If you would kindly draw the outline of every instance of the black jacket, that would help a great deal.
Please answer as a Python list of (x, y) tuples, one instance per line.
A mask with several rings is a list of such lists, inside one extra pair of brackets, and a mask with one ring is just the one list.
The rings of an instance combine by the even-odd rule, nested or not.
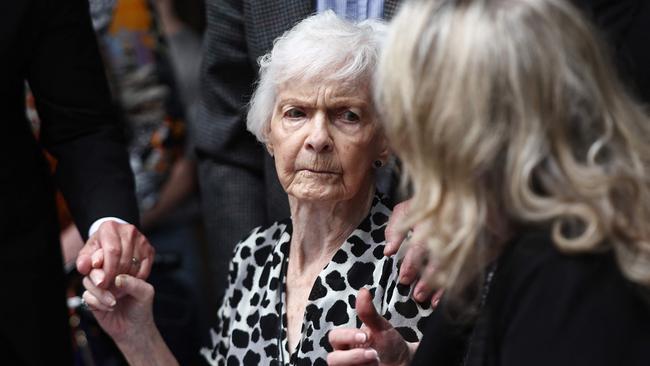
[[(0, 150), (0, 274), (4, 279), (0, 325), (0, 353), (8, 364), (68, 364), (70, 342), (63, 296), (63, 276), (53, 193), (56, 186), (61, 188), (81, 233), (84, 237), (93, 221), (104, 216), (117, 216), (136, 224), (138, 217), (133, 190), (133, 182), (121, 130), (117, 124), (88, 12), (87, 0), (22, 0), (0, 2)], [(25, 116), (25, 80), (29, 83), (35, 97), (37, 109), (42, 122), (40, 140), (35, 139)], [(42, 152), (43, 147), (58, 159), (55, 180), (51, 177)]]
[(552, 243), (549, 231), (527, 231), (513, 241), (498, 260), (485, 302), (476, 320), (469, 323), (452, 320), (447, 302), (443, 302), (430, 318), (413, 365), (478, 366), (534, 366), (538, 365), (577, 366), (583, 365), (600, 366), (618, 365), (635, 366), (650, 365), (650, 305), (645, 296), (650, 292), (632, 284), (623, 277), (611, 252), (596, 254), (571, 256), (560, 253)]

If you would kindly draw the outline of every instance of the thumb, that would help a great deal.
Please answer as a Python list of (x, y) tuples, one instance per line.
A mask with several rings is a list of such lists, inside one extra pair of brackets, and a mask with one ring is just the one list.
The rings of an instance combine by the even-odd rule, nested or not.
[(359, 318), (371, 332), (379, 332), (391, 329), (392, 325), (378, 313), (372, 301), (372, 296), (369, 290), (365, 288), (362, 288), (357, 295), (355, 307)]
[(154, 294), (154, 290), (153, 286), (143, 280), (137, 278), (126, 274), (120, 274), (115, 279), (115, 287), (122, 291), (124, 293), (129, 295), (139, 302), (150, 302), (153, 298)]

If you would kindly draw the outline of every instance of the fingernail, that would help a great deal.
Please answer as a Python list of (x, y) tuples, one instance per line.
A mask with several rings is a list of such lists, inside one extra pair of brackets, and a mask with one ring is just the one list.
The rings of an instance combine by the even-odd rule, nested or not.
[(119, 288), (122, 287), (123, 283), (123, 280), (122, 275), (120, 275), (115, 278), (115, 286)]
[(425, 300), (425, 296), (424, 292), (421, 291), (416, 293), (415, 297), (417, 301), (421, 302)]
[(366, 342), (367, 340), (367, 335), (364, 333), (357, 333), (355, 336), (355, 340), (356, 342), (361, 344)]
[(91, 271), (89, 275), (90, 278), (95, 285), (96, 286), (98, 286), (102, 284), (105, 276), (103, 272), (99, 271)]
[(364, 352), (364, 357), (368, 360), (379, 360), (378, 354), (375, 349), (371, 349)]
[(432, 302), (433, 307), (437, 307), (438, 304), (440, 300), (441, 299), (437, 298), (433, 301), (433, 304)]
[(116, 302), (115, 298), (109, 293), (104, 296), (104, 302), (108, 304), (109, 304), (110, 308), (111, 307), (115, 306)]
[(96, 268), (99, 264), (99, 252), (96, 252), (96, 253), (92, 255), (91, 262), (92, 260), (92, 266)]

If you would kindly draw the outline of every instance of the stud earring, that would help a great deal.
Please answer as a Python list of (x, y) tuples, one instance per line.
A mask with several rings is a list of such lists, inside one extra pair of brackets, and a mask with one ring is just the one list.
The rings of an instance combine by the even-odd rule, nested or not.
[(377, 169), (382, 167), (384, 163), (380, 160), (375, 160), (373, 164), (374, 167), (377, 168)]

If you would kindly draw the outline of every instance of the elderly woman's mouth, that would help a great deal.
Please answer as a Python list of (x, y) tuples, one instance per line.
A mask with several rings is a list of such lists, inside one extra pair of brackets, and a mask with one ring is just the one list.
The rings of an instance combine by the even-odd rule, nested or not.
[(324, 175), (341, 175), (342, 173), (338, 171), (325, 170), (309, 169), (301, 169), (297, 171), (305, 174)]

